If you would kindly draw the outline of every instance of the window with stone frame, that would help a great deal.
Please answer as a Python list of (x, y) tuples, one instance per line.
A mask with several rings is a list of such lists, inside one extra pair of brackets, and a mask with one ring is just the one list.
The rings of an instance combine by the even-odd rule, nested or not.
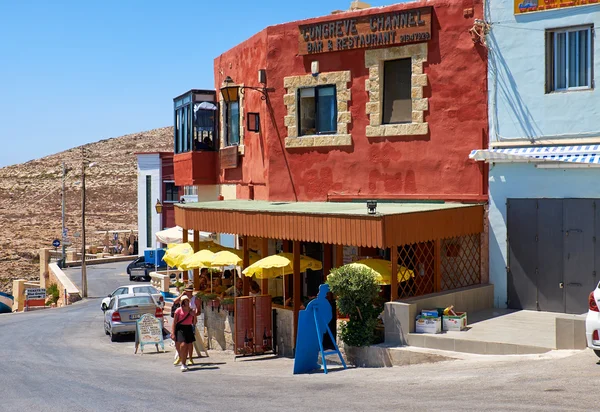
[[(369, 76), (365, 81), (365, 85), (368, 95), (365, 111), (369, 118), (369, 123), (366, 127), (366, 137), (373, 137), (415, 135), (424, 135), (429, 132), (428, 125), (424, 118), (429, 108), (428, 99), (424, 94), (424, 90), (428, 83), (427, 75), (424, 71), (424, 65), (427, 61), (428, 50), (426, 42), (379, 49), (370, 49), (365, 51), (365, 66), (369, 71)], [(390, 91), (395, 94), (390, 95)]]
[(289, 149), (319, 147), (352, 146), (352, 136), (349, 132), (349, 127), (352, 121), (352, 117), (349, 108), (352, 94), (348, 85), (351, 80), (350, 71), (339, 71), (335, 72), (324, 72), (314, 76), (310, 74), (284, 77), (284, 86), (285, 90), (284, 103), (287, 108), (287, 114), (283, 120), (288, 133), (285, 139), (285, 147)]
[(412, 108), (411, 87), (412, 63), (410, 58), (384, 61), (383, 92), (383, 104), (382, 123), (387, 124), (408, 123), (412, 122)]
[(300, 136), (308, 135), (331, 134), (337, 133), (337, 111), (336, 90), (335, 85), (322, 85), (324, 86), (310, 87), (298, 89), (298, 119), (299, 123), (298, 127)]

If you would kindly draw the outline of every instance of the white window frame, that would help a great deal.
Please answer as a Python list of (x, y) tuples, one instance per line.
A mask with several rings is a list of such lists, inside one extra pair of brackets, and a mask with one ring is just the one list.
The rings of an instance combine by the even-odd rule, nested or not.
[[(165, 200), (162, 202), (165, 203), (170, 203), (168, 204), (178, 203), (179, 199), (175, 200), (166, 200), (166, 192), (165, 195)], [(173, 180), (163, 180), (163, 182), (165, 189), (165, 193), (166, 191), (166, 184), (169, 183), (173, 183), (175, 186), (175, 181)], [(176, 185), (175, 187), (177, 187)]]
[[(550, 30), (553, 34), (552, 38), (553, 44), (552, 43), (553, 66), (552, 70), (553, 74), (552, 85), (552, 91), (559, 92), (581, 90), (587, 90), (592, 89), (592, 60), (593, 56), (592, 51), (592, 44), (593, 26), (580, 26), (554, 30)], [(588, 31), (587, 42), (587, 85), (570, 87), (569, 85), (569, 34), (586, 30)], [(566, 88), (558, 88), (558, 53), (557, 51), (558, 37), (557, 35), (562, 33), (566, 33), (565, 40), (565, 52), (566, 56), (565, 73), (565, 80)], [(579, 83), (579, 70), (576, 70), (576, 83)], [(576, 36), (576, 47), (579, 48), (579, 36)], [(580, 63), (577, 60), (577, 65)]]

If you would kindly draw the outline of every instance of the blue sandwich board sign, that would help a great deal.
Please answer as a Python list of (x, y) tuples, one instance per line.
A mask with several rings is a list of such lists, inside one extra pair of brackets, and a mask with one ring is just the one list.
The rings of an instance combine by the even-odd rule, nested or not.
[[(298, 326), (296, 343), (294, 365), (294, 374), (308, 373), (316, 369), (320, 369), (318, 362), (318, 355), (321, 354), (324, 373), (327, 374), (327, 368), (326, 355), (337, 354), (342, 364), (344, 369), (346, 369), (346, 364), (340, 352), (335, 339), (328, 325), (332, 318), (332, 307), (326, 297), (330, 287), (326, 284), (320, 284), (317, 298), (309, 302), (305, 310), (299, 312)], [(325, 351), (323, 347), (323, 337), (325, 333), (328, 333), (334, 346), (335, 350)]]

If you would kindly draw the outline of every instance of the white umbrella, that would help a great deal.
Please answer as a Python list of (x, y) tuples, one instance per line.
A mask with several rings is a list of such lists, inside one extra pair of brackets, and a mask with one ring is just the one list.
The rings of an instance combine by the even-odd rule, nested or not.
[[(179, 243), (183, 243), (183, 229), (178, 226), (175, 227), (156, 232), (155, 234), (157, 241), (164, 244)], [(208, 241), (212, 240), (212, 233), (208, 232), (204, 232), (200, 231), (199, 234), (200, 241)], [(188, 240), (193, 242), (193, 231), (188, 229)]]

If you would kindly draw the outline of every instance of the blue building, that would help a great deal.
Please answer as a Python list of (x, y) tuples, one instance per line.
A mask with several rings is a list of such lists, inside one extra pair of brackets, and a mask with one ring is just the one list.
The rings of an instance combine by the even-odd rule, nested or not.
[(486, 5), (485, 22), (481, 22), (477, 32), (485, 38), (488, 50), (488, 65), (490, 140), (488, 150), (473, 150), (471, 158), (489, 163), (489, 249), (490, 281), (495, 287), (495, 306), (502, 307), (572, 313), (587, 312), (588, 296), (600, 279), (600, 111), (600, 95), (595, 86), (595, 73), (600, 73), (600, 60), (596, 55), (595, 27), (600, 21), (600, 6), (583, 4), (588, 1), (573, 1), (571, 7), (559, 7), (561, 0), (489, 0)]

